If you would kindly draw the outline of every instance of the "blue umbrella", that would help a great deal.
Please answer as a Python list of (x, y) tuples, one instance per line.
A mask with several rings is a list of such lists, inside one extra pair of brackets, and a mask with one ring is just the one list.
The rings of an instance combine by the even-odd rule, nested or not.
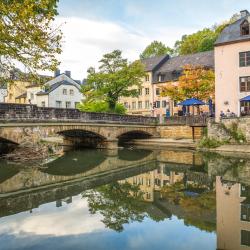
[(179, 103), (178, 105), (187, 106), (201, 105), (205, 105), (206, 104), (202, 101), (198, 99), (194, 98), (189, 98), (191, 99), (187, 99), (184, 101)]
[(241, 99), (240, 101), (250, 101), (250, 95), (248, 96), (247, 96)]

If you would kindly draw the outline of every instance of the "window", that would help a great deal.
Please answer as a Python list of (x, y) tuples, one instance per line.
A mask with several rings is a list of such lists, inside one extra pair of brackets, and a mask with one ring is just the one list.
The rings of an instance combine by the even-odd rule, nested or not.
[(145, 80), (147, 82), (149, 82), (149, 75), (146, 75)]
[(128, 102), (124, 102), (124, 107), (127, 108), (129, 107)]
[(32, 101), (34, 98), (34, 93), (31, 93), (30, 98)]
[(147, 200), (151, 199), (151, 194), (147, 192), (146, 194), (146, 198)]
[(250, 92), (250, 77), (241, 77), (240, 80), (240, 91), (243, 92), (248, 92), (246, 91)]
[(160, 101), (156, 101), (156, 106), (155, 104), (156, 108), (160, 108)]
[(142, 88), (138, 89), (138, 93), (141, 97), (142, 93)]
[(175, 107), (179, 106), (177, 105), (177, 101), (174, 101), (174, 105), (173, 103), (174, 107)]
[(149, 109), (150, 105), (148, 100), (146, 101), (145, 102), (145, 108), (148, 109)]
[(250, 28), (249, 23), (246, 19), (241, 25), (241, 34), (242, 36), (246, 35), (250, 35)]
[(250, 219), (250, 209), (249, 204), (242, 204), (241, 207), (241, 220), (244, 221), (248, 221), (249, 223)]
[(160, 82), (164, 81), (164, 75), (160, 74), (158, 76), (158, 82)]
[(157, 178), (155, 180), (155, 185), (160, 186), (161, 186), (161, 180)]
[(45, 107), (45, 101), (43, 101), (42, 103), (41, 101), (41, 106), (44, 107)]
[(79, 104), (79, 102), (75, 102), (75, 107), (76, 109)]
[(250, 115), (250, 102), (245, 101), (241, 101), (240, 104), (241, 115)]
[(151, 180), (150, 179), (146, 179), (146, 184), (147, 186), (151, 186)]
[(241, 231), (241, 245), (250, 246), (250, 231), (242, 230)]
[(139, 101), (138, 104), (138, 109), (142, 109), (142, 101)]
[(61, 108), (61, 101), (56, 101), (56, 108)]
[(145, 88), (145, 94), (148, 95), (149, 95), (149, 88)]
[(71, 108), (71, 102), (66, 102), (66, 108)]
[(239, 53), (240, 65), (240, 67), (243, 67), (250, 66), (250, 51), (246, 51), (248, 52), (243, 52)]
[(158, 88), (156, 88), (156, 95), (160, 95), (160, 89)]
[(67, 89), (63, 89), (63, 95), (67, 95)]
[(164, 100), (163, 102), (162, 100), (162, 108), (166, 108), (167, 104), (168, 103)]
[(74, 90), (72, 89), (70, 89), (70, 95), (74, 95)]
[(136, 109), (136, 102), (132, 102), (132, 109)]

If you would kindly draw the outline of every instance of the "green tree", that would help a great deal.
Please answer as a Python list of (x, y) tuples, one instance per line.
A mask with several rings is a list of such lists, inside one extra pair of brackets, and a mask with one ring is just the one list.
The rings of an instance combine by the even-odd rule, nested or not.
[(122, 58), (122, 52), (119, 50), (115, 50), (112, 52), (104, 55), (100, 61), (100, 65), (98, 73), (93, 67), (88, 70), (87, 82), (82, 88), (82, 93), (86, 98), (82, 105), (84, 105), (89, 102), (91, 103), (103, 101), (107, 103), (109, 111), (114, 112), (118, 102), (119, 98), (123, 96), (126, 97), (131, 96), (136, 97), (139, 93), (139, 89), (141, 86), (143, 77), (145, 76), (144, 65), (140, 61), (136, 61), (132, 63), (128, 63), (127, 59)]
[(94, 214), (98, 212), (104, 216), (102, 222), (109, 228), (119, 232), (123, 231), (123, 225), (130, 222), (137, 221), (141, 222), (147, 213), (144, 212), (146, 206), (143, 202), (143, 194), (137, 185), (132, 185), (127, 182), (123, 183), (113, 182), (115, 183), (110, 184), (91, 190), (82, 193), (82, 197), (88, 199), (89, 209), (90, 213)]
[(140, 55), (140, 60), (145, 59), (157, 56), (167, 55), (165, 54), (173, 55), (174, 51), (174, 50), (169, 47), (165, 45), (161, 42), (157, 41), (153, 41), (150, 45), (148, 45), (145, 49)]
[(210, 28), (205, 28), (192, 34), (188, 35), (183, 35), (181, 39), (181, 40), (176, 41), (174, 48), (175, 53), (181, 55), (191, 54), (201, 52), (212, 50), (214, 49), (214, 44), (220, 34), (225, 27), (239, 19), (239, 14), (234, 14), (229, 20), (222, 23), (218, 25), (215, 25)]
[(178, 101), (182, 101), (187, 98), (196, 98), (202, 100), (206, 100), (214, 96), (215, 88), (215, 76), (213, 70), (209, 70), (203, 67), (199, 66), (186, 65), (184, 66), (182, 75), (178, 78), (178, 83), (172, 83), (162, 88), (162, 96), (167, 96), (174, 100)]
[(56, 57), (57, 54), (61, 53), (61, 47), (60, 43), (62, 36), (62, 34), (59, 28), (53, 28), (52, 25), (54, 18), (57, 14), (57, 4), (58, 0), (0, 0), (0, 68), (1, 74), (0, 79), (0, 83), (6, 83), (9, 79), (10, 72), (15, 70), (15, 62), (18, 62), (25, 66), (31, 76), (37, 75), (37, 70), (55, 70), (58, 64)]

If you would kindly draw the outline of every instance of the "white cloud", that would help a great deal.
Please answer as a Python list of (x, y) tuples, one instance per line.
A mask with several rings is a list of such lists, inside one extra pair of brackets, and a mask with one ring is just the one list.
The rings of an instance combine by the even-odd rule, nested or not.
[(108, 53), (115, 49), (120, 49), (124, 52), (123, 55), (131, 60), (137, 59), (139, 54), (150, 41), (147, 37), (137, 33), (122, 26), (111, 22), (91, 20), (73, 17), (71, 18), (65, 18), (59, 17), (57, 20), (58, 23), (66, 23), (61, 27), (64, 34), (63, 52), (60, 56), (61, 63), (60, 68), (62, 70), (71, 70), (73, 77), (81, 79), (86, 76), (86, 70), (91, 66), (97, 66), (99, 61), (104, 53)]
[(105, 228), (104, 224), (101, 222), (102, 216), (97, 214), (91, 216), (88, 211), (88, 203), (86, 199), (82, 199), (79, 195), (78, 197), (74, 197), (74, 202), (66, 207), (58, 208), (51, 208), (51, 206), (55, 206), (55, 203), (49, 205), (49, 210), (46, 209), (47, 204), (43, 207), (34, 210), (33, 214), (23, 213), (5, 218), (0, 224), (0, 234), (6, 234), (15, 235), (19, 237), (25, 236), (26, 234), (41, 235), (65, 236), (70, 235), (76, 235), (94, 232), (98, 232), (104, 230)]
[(159, 40), (169, 46), (173, 46), (176, 40), (181, 38), (182, 35), (191, 33), (195, 31), (195, 29), (189, 29), (181, 27), (164, 27), (158, 26), (145, 33), (132, 27), (126, 26), (126, 24), (121, 24), (113, 22), (94, 19), (96, 20), (90, 19), (74, 17), (57, 17), (57, 23), (62, 24), (62, 30), (64, 35), (63, 52), (59, 57), (61, 63), (60, 67), (61, 71), (71, 70), (73, 78), (81, 80), (87, 75), (87, 69), (91, 66), (98, 67), (98, 61), (101, 59), (103, 54), (111, 52), (112, 50), (119, 49), (123, 51), (123, 56), (127, 58), (131, 61), (137, 59), (139, 55), (148, 44), (154, 40)]

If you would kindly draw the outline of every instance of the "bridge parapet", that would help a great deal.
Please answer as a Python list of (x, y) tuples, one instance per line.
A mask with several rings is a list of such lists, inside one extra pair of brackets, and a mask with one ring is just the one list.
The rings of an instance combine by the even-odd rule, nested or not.
[(133, 124), (154, 125), (157, 123), (157, 119), (154, 117), (137, 116), (125, 115), (121, 115), (109, 113), (82, 112), (76, 109), (51, 108), (45, 107), (39, 107), (35, 105), (4, 103), (0, 103), (0, 122), (16, 122), (14, 121), (23, 122), (33, 122), (50, 121), (57, 122), (55, 121), (71, 122), (88, 123), (86, 122), (105, 123)]

